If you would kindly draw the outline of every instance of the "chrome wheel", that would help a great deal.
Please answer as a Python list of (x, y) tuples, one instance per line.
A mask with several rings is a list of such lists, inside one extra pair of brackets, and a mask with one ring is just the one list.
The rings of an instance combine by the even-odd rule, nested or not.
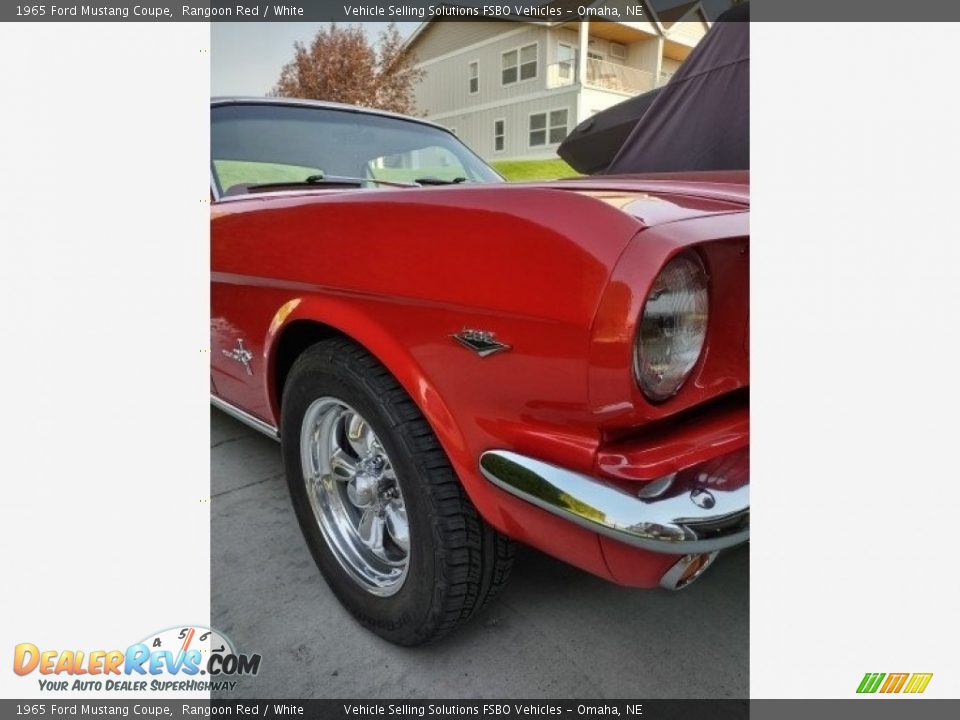
[(315, 517), (325, 540), (340, 564), (364, 589), (378, 596), (394, 595), (401, 587), (406, 577), (409, 560), (409, 530), (403, 497), (393, 466), (380, 441), (365, 418), (344, 402), (332, 397), (323, 397), (314, 401), (307, 409), (302, 422), (300, 441), (301, 464), (308, 497)]

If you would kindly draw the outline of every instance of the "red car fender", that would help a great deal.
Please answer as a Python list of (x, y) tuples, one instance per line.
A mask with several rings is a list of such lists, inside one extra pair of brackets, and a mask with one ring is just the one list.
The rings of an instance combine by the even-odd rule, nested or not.
[[(591, 331), (590, 372), (590, 400), (598, 424), (610, 437), (616, 437), (619, 430), (643, 426), (692, 409), (717, 397), (749, 386), (749, 371), (747, 355), (749, 276), (748, 238), (749, 234), (749, 212), (736, 212), (730, 214), (685, 220), (645, 230), (638, 234), (620, 257), (599, 305)], [(686, 251), (695, 252), (703, 262), (710, 279), (710, 318), (706, 341), (700, 358), (687, 380), (675, 396), (661, 403), (650, 403), (635, 382), (633, 367), (634, 338), (649, 290), (660, 271), (673, 256)]]
[(353, 339), (379, 360), (406, 390), (425, 416), (447, 452), (465, 450), (465, 442), (452, 414), (408, 349), (395, 340), (380, 324), (348, 302), (331, 296), (307, 296), (292, 299), (279, 308), (267, 332), (264, 348), (268, 370), (265, 390), (269, 406), (278, 422), (280, 417), (280, 394), (276, 384), (277, 348), (285, 330), (298, 321), (307, 321), (326, 325)]
[(597, 535), (537, 508), (495, 487), (481, 476), (472, 450), (454, 417), (429, 379), (409, 350), (395, 340), (375, 319), (355, 308), (349, 301), (327, 296), (294, 297), (277, 309), (267, 334), (264, 349), (268, 367), (267, 400), (275, 418), (279, 418), (278, 389), (276, 385), (277, 350), (284, 333), (295, 323), (306, 321), (326, 325), (361, 344), (387, 368), (416, 403), (437, 436), (466, 492), (482, 517), (499, 531), (594, 574), (614, 579), (604, 558)]

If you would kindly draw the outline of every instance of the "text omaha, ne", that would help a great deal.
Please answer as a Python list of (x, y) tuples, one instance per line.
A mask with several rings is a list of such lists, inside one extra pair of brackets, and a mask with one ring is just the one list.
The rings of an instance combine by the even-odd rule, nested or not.
[(581, 5), (576, 7), (557, 7), (551, 4), (537, 5), (515, 4), (496, 4), (473, 6), (463, 6), (443, 4), (433, 5), (402, 5), (373, 5), (367, 6), (343, 5), (344, 14), (350, 17), (413, 17), (424, 18), (428, 16), (440, 17), (445, 16), (468, 17), (520, 17), (535, 18), (584, 17), (618, 18), (623, 17), (642, 17), (645, 11), (642, 5), (627, 5), (622, 10), (617, 7)]

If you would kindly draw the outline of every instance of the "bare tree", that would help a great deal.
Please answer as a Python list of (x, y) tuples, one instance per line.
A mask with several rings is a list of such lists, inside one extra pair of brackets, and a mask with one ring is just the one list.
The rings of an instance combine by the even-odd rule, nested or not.
[(340, 27), (333, 23), (327, 28), (321, 29), (307, 47), (298, 41), (294, 46), (294, 58), (284, 66), (271, 94), (275, 96), (295, 97), (324, 100), (381, 109), (412, 115), (415, 110), (414, 87), (423, 75), (423, 71), (415, 67), (416, 58), (404, 50), (404, 43), (396, 27), (392, 22), (380, 35), (376, 46), (370, 43), (360, 26)]

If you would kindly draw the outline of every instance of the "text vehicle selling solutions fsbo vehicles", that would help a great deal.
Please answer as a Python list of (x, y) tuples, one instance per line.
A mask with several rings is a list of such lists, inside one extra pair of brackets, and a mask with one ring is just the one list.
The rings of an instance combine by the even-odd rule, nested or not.
[(747, 172), (606, 176), (545, 183), (508, 184), (446, 129), (426, 121), (332, 104), (277, 99), (219, 99), (212, 102), (211, 316), (212, 404), (280, 440), (289, 490), (305, 540), (330, 587), (359, 622), (394, 643), (419, 644), (440, 636), (473, 615), (506, 581), (516, 540), (611, 581), (630, 586), (680, 588), (697, 578), (721, 550), (746, 541), (749, 532), (748, 315), (749, 190)]

